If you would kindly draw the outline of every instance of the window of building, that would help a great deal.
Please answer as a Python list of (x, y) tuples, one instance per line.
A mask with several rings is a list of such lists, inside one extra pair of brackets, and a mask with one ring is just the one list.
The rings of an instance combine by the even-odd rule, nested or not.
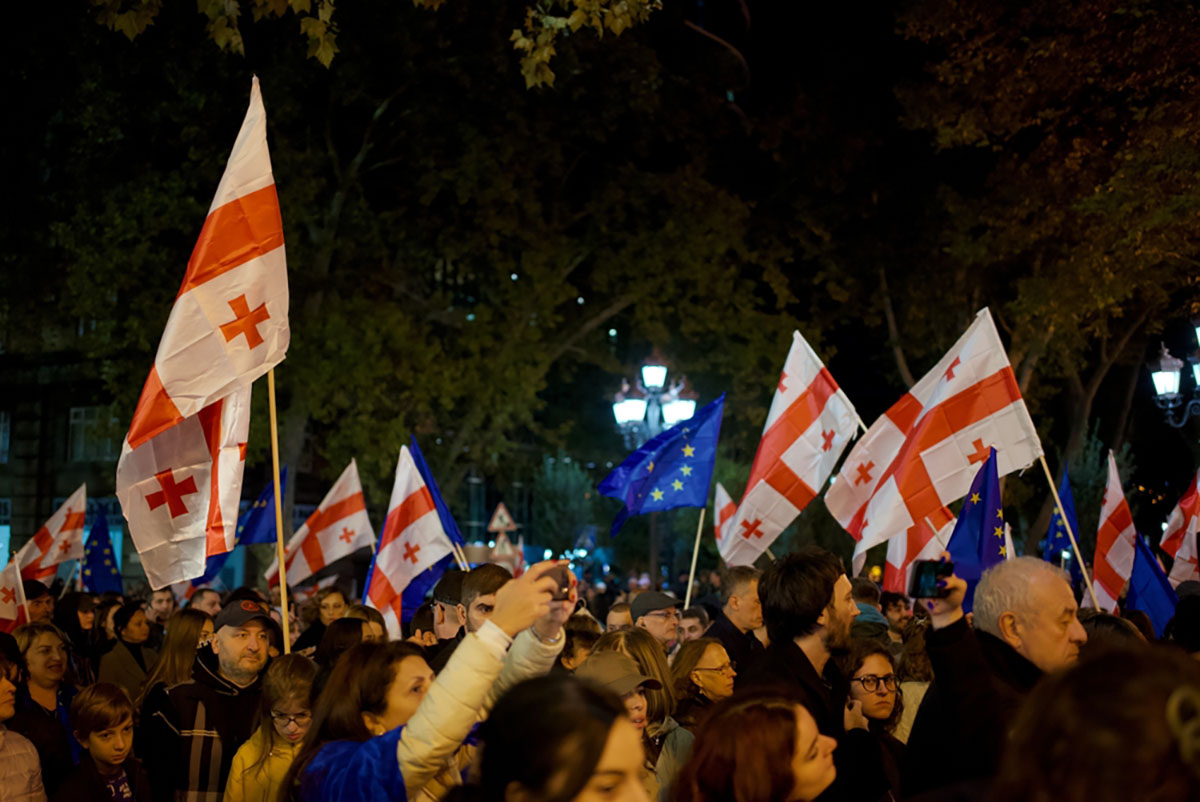
[(0, 498), (0, 556), (2, 556), (7, 564), (10, 548), (11, 526), (11, 498)]
[(108, 415), (108, 407), (96, 406), (70, 408), (70, 415), (68, 441), (68, 459), (75, 462), (96, 461), (112, 461), (118, 457), (120, 445), (116, 419)]
[(0, 410), (0, 464), (8, 463), (10, 443), (11, 421), (11, 416), (8, 411)]

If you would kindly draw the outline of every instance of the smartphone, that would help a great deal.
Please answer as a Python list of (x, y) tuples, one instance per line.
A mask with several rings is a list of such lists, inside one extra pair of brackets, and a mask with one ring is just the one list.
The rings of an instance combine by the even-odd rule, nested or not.
[(921, 560), (913, 563), (908, 595), (912, 598), (942, 598), (947, 596), (949, 592), (947, 588), (938, 586), (938, 581), (947, 578), (953, 573), (955, 563), (948, 561)]
[(560, 565), (552, 568), (544, 572), (542, 576), (553, 578), (556, 582), (556, 588), (551, 597), (553, 601), (563, 601), (568, 599), (571, 591), (571, 582), (569, 569), (567, 565)]

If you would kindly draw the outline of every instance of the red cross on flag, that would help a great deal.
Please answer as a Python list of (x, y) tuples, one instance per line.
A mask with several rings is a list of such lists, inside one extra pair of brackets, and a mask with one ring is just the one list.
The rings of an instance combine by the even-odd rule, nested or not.
[(1197, 543), (1200, 526), (1200, 493), (1198, 493), (1198, 482), (1200, 475), (1200, 470), (1193, 477), (1187, 490), (1169, 517), (1160, 546), (1163, 552), (1175, 559), (1168, 578), (1174, 587), (1187, 580), (1200, 580), (1200, 550)]
[(388, 511), (366, 594), (368, 603), (383, 614), (391, 640), (402, 639), (401, 618), (401, 604), (403, 591), (415, 577), (451, 553), (451, 541), (444, 531), (430, 491), (418, 470), (407, 446), (401, 446)]
[[(285, 551), (286, 580), (290, 586), (305, 580), (331, 563), (360, 549), (373, 547), (376, 538), (368, 516), (356, 462), (352, 459), (320, 504), (288, 542)], [(274, 560), (264, 575), (270, 585), (278, 584), (278, 562)]]
[(930, 523), (930, 519), (919, 522), (907, 530), (903, 536), (893, 537), (888, 543), (882, 586), (883, 591), (907, 594), (911, 578), (912, 564), (919, 560), (936, 560), (946, 548), (957, 519), (947, 510), (943, 510), (936, 518), (940, 521), (945, 521), (936, 533)]
[(988, 457), (988, 446), (996, 448), (1000, 476), (1027, 467), (1042, 454), (1041, 445), (989, 311), (985, 308), (934, 368), (870, 427), (854, 446), (824, 500), (832, 516), (855, 538), (854, 572), (860, 571), (868, 548), (907, 532), (928, 517), (940, 530), (945, 506), (966, 494), (980, 463)]
[(132, 449), (127, 439), (123, 444), (116, 475), (116, 491), (135, 546), (152, 588), (158, 589), (203, 575), (207, 557), (229, 551), (234, 545), (250, 416), (251, 389), (248, 385), (159, 434), (139, 448)]
[(12, 633), (16, 628), (28, 622), (28, 614), (18, 562), (14, 557), (0, 573), (0, 632)]
[(283, 359), (289, 343), (287, 279), (281, 215), (266, 140), (266, 119), (257, 78), (253, 79), (249, 107), (194, 249), (158, 347), (157, 354), (135, 410), (127, 440), (133, 449), (261, 376)]
[(715, 486), (714, 499), (714, 515), (713, 519), (714, 533), (721, 559), (727, 562), (726, 553), (726, 545), (732, 543), (732, 539), (723, 537), (728, 523), (732, 519), (736, 511), (736, 506), (728, 492), (718, 481)]
[(839, 457), (856, 429), (858, 418), (853, 406), (799, 331), (793, 333), (793, 340), (771, 405), (742, 500), (723, 531), (720, 547), (723, 559), (730, 565), (751, 565), (810, 502), (828, 479)]
[(83, 534), (86, 505), (86, 484), (79, 487), (20, 550), (14, 557), (22, 579), (36, 579), (44, 581), (54, 576), (60, 563), (70, 560), (82, 560), (84, 556)]
[(1103, 498), (1093, 564), (1094, 587), (1100, 609), (1110, 612), (1116, 612), (1118, 598), (1132, 571), (1136, 549), (1135, 542), (1136, 533), (1130, 509), (1123, 492), (1113, 452), (1109, 451), (1107, 484)]

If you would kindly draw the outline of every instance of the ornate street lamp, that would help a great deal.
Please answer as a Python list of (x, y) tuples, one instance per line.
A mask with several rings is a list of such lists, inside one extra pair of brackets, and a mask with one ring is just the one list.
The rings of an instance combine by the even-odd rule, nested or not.
[[(1173, 427), (1179, 428), (1186, 424), (1191, 415), (1200, 413), (1200, 362), (1191, 360), (1193, 384), (1190, 394), (1186, 396), (1180, 392), (1184, 361), (1173, 356), (1163, 343), (1159, 358), (1149, 364), (1151, 375), (1155, 390), (1155, 402), (1163, 411), (1166, 422)], [(1200, 343), (1200, 326), (1195, 329)]]

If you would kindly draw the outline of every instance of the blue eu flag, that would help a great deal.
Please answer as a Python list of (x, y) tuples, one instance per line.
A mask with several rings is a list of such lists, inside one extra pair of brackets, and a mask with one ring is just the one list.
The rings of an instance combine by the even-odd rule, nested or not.
[(123, 593), (123, 584), (113, 551), (106, 514), (101, 507), (93, 523), (85, 548), (82, 576), (85, 589), (89, 592), (97, 594), (107, 592)]
[(1140, 610), (1146, 613), (1152, 621), (1156, 635), (1161, 638), (1166, 625), (1174, 615), (1178, 597), (1153, 555), (1148, 545), (1140, 534), (1135, 534), (1135, 556), (1129, 582), (1129, 588), (1125, 604), (1126, 608)]
[[(1070, 574), (1072, 586), (1077, 588), (1084, 580), (1061, 515), (1056, 507), (1053, 513), (1048, 532), (1044, 542), (1043, 557), (1045, 561), (1061, 566), (1063, 552), (1069, 554)], [(1078, 537), (1079, 531), (1074, 502), (1069, 480), (1068, 466), (1064, 466), (1064, 470), (1058, 493), (1063, 509), (1072, 532)]]
[(692, 417), (659, 434), (640, 447), (610, 473), (599, 485), (600, 494), (621, 500), (625, 505), (612, 524), (611, 533), (615, 535), (629, 516), (686, 506), (706, 507), (723, 411), (724, 393)]
[[(263, 490), (247, 512), (240, 519), (237, 524), (235, 546), (275, 542), (274, 485), (272, 480)], [(208, 585), (216, 578), (232, 553), (232, 548), (230, 551), (207, 558), (204, 574), (192, 580), (191, 585), (196, 588)], [(285, 465), (280, 472), (280, 486), (286, 490), (287, 469)]]
[(960, 513), (947, 547), (955, 566), (955, 575), (967, 581), (968, 588), (963, 605), (964, 612), (972, 609), (975, 588), (983, 573), (1006, 558), (1005, 531), (995, 449), (991, 448), (987, 457), (973, 481)]

